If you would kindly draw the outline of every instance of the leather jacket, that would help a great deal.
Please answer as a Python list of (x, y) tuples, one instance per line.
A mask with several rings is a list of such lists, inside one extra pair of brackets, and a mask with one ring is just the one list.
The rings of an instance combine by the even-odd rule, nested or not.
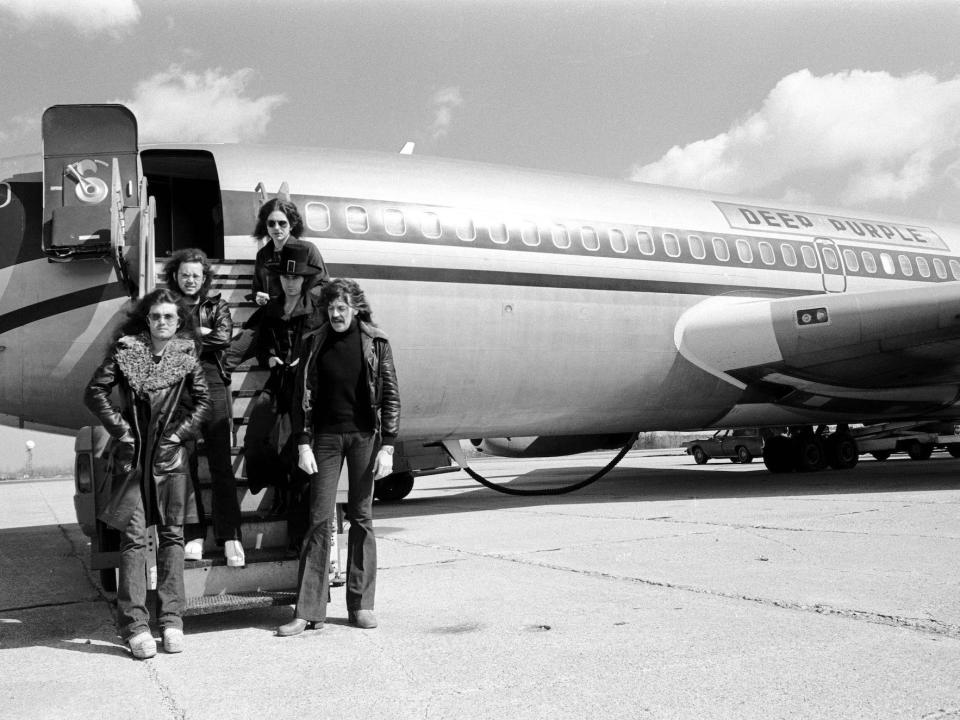
[[(98, 517), (111, 527), (124, 530), (142, 499), (147, 524), (180, 525), (195, 518), (195, 509), (187, 506), (191, 486), (187, 451), (182, 442), (195, 438), (211, 407), (210, 398), (204, 372), (196, 357), (195, 344), (191, 339), (177, 336), (170, 340), (159, 363), (153, 362), (148, 334), (143, 333), (119, 338), (92, 376), (84, 395), (84, 403), (98, 418), (111, 437), (106, 448), (111, 487), (104, 507)], [(119, 390), (119, 408), (110, 400), (113, 388)], [(175, 433), (181, 443), (169, 441)]]
[(209, 328), (211, 332), (200, 337), (201, 349), (200, 359), (202, 363), (215, 366), (225, 384), (230, 384), (230, 374), (225, 370), (224, 357), (225, 351), (229, 348), (233, 332), (233, 323), (229, 307), (226, 301), (222, 300), (220, 294), (203, 297), (199, 302), (199, 323), (201, 327)]
[[(375, 431), (380, 437), (383, 445), (393, 445), (399, 432), (400, 402), (397, 378), (388, 337), (377, 327), (359, 320), (359, 326), (368, 396), (375, 421)], [(316, 368), (317, 351), (322, 347), (328, 332), (332, 332), (329, 322), (305, 337), (301, 351), (300, 369), (297, 376), (296, 393), (291, 410), (292, 427), (298, 444), (311, 444), (314, 431), (313, 416), (314, 399), (318, 380)]]

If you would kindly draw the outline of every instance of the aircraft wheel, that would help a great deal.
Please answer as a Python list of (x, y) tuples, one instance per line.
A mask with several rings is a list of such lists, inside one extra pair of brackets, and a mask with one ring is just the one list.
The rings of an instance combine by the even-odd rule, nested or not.
[(932, 444), (920, 443), (919, 441), (913, 440), (908, 445), (906, 449), (909, 456), (912, 460), (925, 460), (931, 457), (934, 447)]
[(891, 451), (875, 451), (870, 453), (874, 458), (875, 460), (880, 461), (885, 461), (891, 456)]
[(709, 457), (703, 449), (699, 446), (695, 446), (692, 451), (692, 454), (696, 464), (703, 465), (707, 463), (709, 459)]
[(790, 472), (794, 469), (793, 451), (793, 447), (789, 438), (784, 436), (776, 436), (767, 440), (764, 445), (762, 455), (764, 463), (768, 470), (774, 473), (783, 473)]
[(812, 434), (803, 434), (794, 439), (794, 448), (796, 467), (798, 471), (805, 472), (818, 471), (826, 467), (827, 463), (826, 453), (823, 441), (818, 437)]
[(743, 446), (738, 446), (736, 449), (738, 463), (747, 464), (752, 462), (754, 458), (747, 448)]
[(414, 485), (414, 474), (410, 471), (405, 471), (392, 474), (375, 482), (375, 498), (383, 502), (398, 502), (407, 496), (411, 492)]
[(952, 443), (947, 446), (947, 449), (950, 455), (955, 458), (960, 458), (960, 443)]
[(827, 441), (828, 458), (830, 466), (836, 469), (849, 469), (854, 467), (858, 463), (859, 457), (859, 453), (855, 439), (847, 434), (842, 433), (831, 435)]

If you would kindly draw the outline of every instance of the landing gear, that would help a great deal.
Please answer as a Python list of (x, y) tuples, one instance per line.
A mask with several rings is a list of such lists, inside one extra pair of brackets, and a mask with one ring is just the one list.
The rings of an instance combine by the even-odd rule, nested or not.
[(812, 472), (821, 470), (829, 466), (839, 469), (853, 468), (858, 462), (859, 454), (855, 439), (842, 427), (835, 433), (826, 436), (822, 431), (815, 432), (809, 427), (791, 428), (790, 437), (782, 435), (767, 439), (764, 446), (763, 459), (766, 466), (771, 472), (780, 473), (795, 471), (804, 472)]

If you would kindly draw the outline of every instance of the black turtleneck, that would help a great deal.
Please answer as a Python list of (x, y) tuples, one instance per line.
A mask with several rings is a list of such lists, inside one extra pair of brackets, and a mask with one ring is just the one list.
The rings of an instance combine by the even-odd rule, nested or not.
[(355, 318), (346, 332), (336, 333), (331, 327), (317, 358), (317, 391), (314, 422), (315, 431), (321, 433), (370, 432), (374, 426), (365, 378), (361, 338), (358, 322)]

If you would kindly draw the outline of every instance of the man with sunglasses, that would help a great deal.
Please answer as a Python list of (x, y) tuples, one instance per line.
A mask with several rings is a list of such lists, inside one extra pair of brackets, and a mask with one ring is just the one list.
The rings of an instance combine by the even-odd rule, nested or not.
[[(258, 213), (258, 221), (253, 235), (259, 240), (270, 239), (256, 254), (253, 285), (254, 299), (258, 306), (264, 306), (271, 298), (283, 298), (283, 290), (280, 284), (280, 275), (275, 269), (278, 265), (281, 251), (287, 243), (300, 243), (299, 237), (303, 230), (303, 223), (295, 203), (275, 197), (263, 204)], [(307, 264), (322, 269), (316, 282), (318, 287), (325, 283), (329, 276), (320, 252), (313, 243), (302, 242), (308, 249)]]

